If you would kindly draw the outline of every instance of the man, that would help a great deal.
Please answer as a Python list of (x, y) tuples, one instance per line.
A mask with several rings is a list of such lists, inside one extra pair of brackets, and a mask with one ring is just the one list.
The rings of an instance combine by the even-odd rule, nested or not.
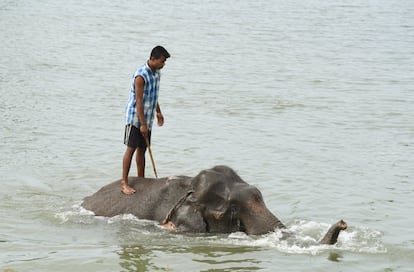
[(138, 68), (134, 74), (131, 86), (129, 98), (126, 108), (126, 122), (124, 142), (127, 148), (123, 157), (123, 165), (121, 187), (121, 191), (128, 196), (136, 192), (128, 183), (128, 178), (132, 157), (137, 149), (136, 159), (137, 169), (139, 177), (144, 177), (145, 173), (145, 153), (147, 148), (146, 139), (150, 142), (152, 125), (155, 114), (157, 117), (158, 125), (162, 126), (164, 122), (164, 118), (161, 111), (158, 101), (158, 97), (160, 80), (160, 70), (164, 67), (166, 60), (170, 55), (165, 48), (161, 46), (157, 46), (152, 49), (149, 60)]

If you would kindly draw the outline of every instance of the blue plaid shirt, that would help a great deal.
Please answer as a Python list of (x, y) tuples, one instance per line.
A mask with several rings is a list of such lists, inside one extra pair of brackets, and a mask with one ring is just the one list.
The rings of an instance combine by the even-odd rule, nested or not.
[(145, 81), (143, 97), (143, 104), (144, 114), (148, 129), (150, 130), (152, 129), (152, 125), (155, 115), (158, 98), (160, 81), (160, 71), (156, 70), (154, 74), (146, 62), (145, 64), (141, 65), (134, 74), (132, 80), (128, 102), (126, 106), (126, 124), (131, 124), (139, 129), (141, 125), (137, 112), (136, 101), (135, 78), (140, 75)]

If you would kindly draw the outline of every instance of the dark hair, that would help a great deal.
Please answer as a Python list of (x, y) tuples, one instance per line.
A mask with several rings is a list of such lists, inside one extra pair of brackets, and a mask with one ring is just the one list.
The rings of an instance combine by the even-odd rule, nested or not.
[(153, 48), (151, 52), (150, 58), (153, 58), (158, 59), (162, 57), (160, 56), (164, 56), (166, 59), (170, 57), (170, 55), (166, 49), (164, 47), (160, 46), (157, 46)]

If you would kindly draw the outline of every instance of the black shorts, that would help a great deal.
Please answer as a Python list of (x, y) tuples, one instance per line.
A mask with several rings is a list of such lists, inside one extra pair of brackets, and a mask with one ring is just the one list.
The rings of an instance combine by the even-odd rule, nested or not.
[[(147, 147), (146, 142), (143, 136), (140, 131), (140, 129), (130, 124), (129, 124), (125, 126), (124, 140), (124, 144), (130, 147), (137, 148), (145, 148)], [(151, 131), (148, 131), (148, 136), (149, 144), (151, 141)]]

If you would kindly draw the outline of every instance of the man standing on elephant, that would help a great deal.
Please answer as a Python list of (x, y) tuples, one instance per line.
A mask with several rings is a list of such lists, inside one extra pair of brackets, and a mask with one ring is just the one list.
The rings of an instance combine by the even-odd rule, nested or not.
[(160, 46), (155, 46), (151, 52), (150, 59), (145, 63), (139, 67), (133, 76), (128, 102), (126, 108), (126, 125), (125, 130), (124, 143), (127, 147), (123, 159), (123, 165), (121, 187), (121, 191), (125, 194), (129, 195), (136, 192), (128, 183), (128, 177), (133, 155), (137, 150), (136, 159), (137, 169), (139, 177), (144, 177), (145, 173), (145, 153), (147, 148), (146, 141), (150, 142), (152, 125), (155, 115), (157, 116), (158, 125), (162, 126), (164, 122), (164, 118), (159, 105), (158, 99), (160, 80), (160, 70), (164, 67), (166, 60), (170, 55), (164, 47)]

